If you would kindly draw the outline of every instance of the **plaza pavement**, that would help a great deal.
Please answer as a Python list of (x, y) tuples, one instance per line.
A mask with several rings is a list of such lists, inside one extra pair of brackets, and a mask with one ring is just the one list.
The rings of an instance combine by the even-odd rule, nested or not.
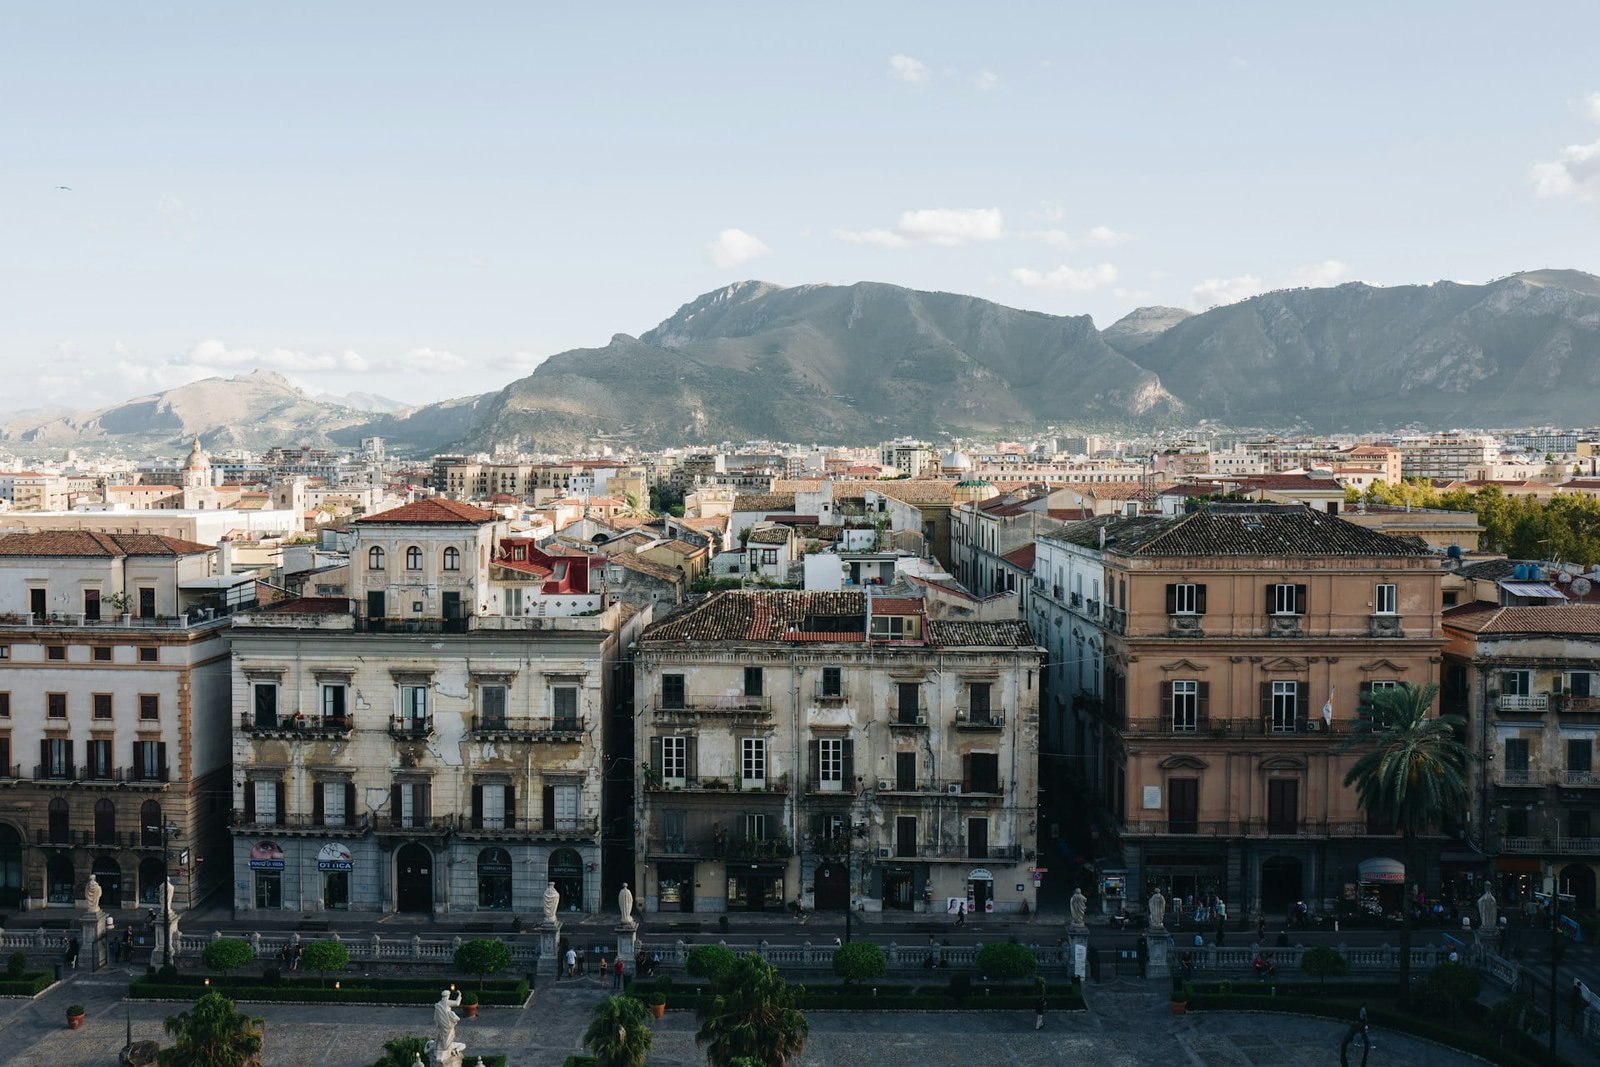
[[(1082, 1063), (1118, 1067), (1142, 1067), (1154, 1063), (1202, 1067), (1335, 1066), (1344, 1024), (1295, 1016), (1235, 1013), (1170, 1015), (1164, 995), (1150, 985), (1126, 980), (1088, 988), (1091, 1011), (1050, 1014), (1045, 1030), (1035, 1032), (1030, 1012), (810, 1012), (811, 1037), (794, 1067), (1026, 1067)], [(132, 1013), (134, 1039), (162, 1039), (161, 1021), (184, 1005), (123, 1001), (128, 969), (113, 968), (94, 976), (78, 974), (36, 1001), (0, 1000), (0, 1062), (49, 1064), (53, 1067), (111, 1067), (124, 1041), (127, 1013)], [(376, 1058), (384, 1040), (406, 1034), (426, 1035), (431, 1014), (427, 1008), (338, 1007), (259, 1004), (242, 1007), (267, 1019), (265, 1067), (363, 1067)], [(512, 1067), (558, 1067), (566, 1055), (576, 1051), (592, 1005), (607, 992), (595, 979), (543, 984), (527, 1009), (484, 1008), (477, 1019), (463, 1021), (457, 1035), (474, 1052), (506, 1054)], [(1413, 1038), (1377, 1030), (1370, 1064), (1441, 1067), (1484, 1062)], [(704, 1056), (693, 1044), (694, 1020), (688, 1012), (671, 1012), (656, 1026), (652, 1067), (704, 1067)], [(89, 1016), (83, 1031), (66, 1030), (63, 1008), (74, 1001), (85, 1004)]]

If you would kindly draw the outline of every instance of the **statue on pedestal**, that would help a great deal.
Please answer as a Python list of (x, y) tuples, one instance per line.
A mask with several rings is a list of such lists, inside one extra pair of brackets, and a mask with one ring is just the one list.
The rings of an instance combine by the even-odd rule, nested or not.
[(1164, 916), (1166, 908), (1166, 901), (1157, 888), (1152, 894), (1147, 905), (1149, 918), (1148, 925), (1149, 931), (1164, 931)]
[(435, 1038), (427, 1044), (425, 1051), (430, 1053), (430, 1067), (461, 1067), (465, 1045), (455, 1040), (456, 1027), (460, 1019), (453, 1009), (460, 1006), (462, 999), (458, 992), (453, 998), (449, 989), (441, 992), (440, 1000), (433, 1006)]
[(1492, 932), (1496, 929), (1498, 912), (1497, 902), (1490, 887), (1486, 885), (1483, 893), (1477, 901), (1480, 923), (1479, 928), (1480, 932)]
[(631, 929), (637, 925), (633, 915), (634, 897), (627, 883), (623, 883), (618, 895), (618, 905), (621, 918), (620, 926)]
[(1084, 928), (1087, 905), (1087, 900), (1080, 887), (1074, 889), (1074, 892), (1069, 903), (1072, 929)]
[(549, 882), (543, 897), (543, 922), (547, 925), (554, 925), (557, 921), (557, 914), (561, 898), (560, 894), (553, 882)]
[(85, 893), (86, 911), (91, 914), (98, 914), (100, 910), (100, 903), (103, 891), (95, 876), (91, 874), (86, 885)]

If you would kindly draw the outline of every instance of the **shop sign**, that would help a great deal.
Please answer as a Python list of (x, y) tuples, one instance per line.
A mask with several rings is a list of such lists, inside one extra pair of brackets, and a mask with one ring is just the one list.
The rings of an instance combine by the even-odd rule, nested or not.
[(317, 869), (321, 871), (338, 871), (347, 872), (353, 870), (352, 854), (347, 846), (341, 843), (327, 843), (322, 846), (317, 856)]
[(263, 870), (282, 870), (284, 866), (284, 855), (282, 849), (272, 841), (260, 841), (252, 848), (247, 865), (252, 869)]

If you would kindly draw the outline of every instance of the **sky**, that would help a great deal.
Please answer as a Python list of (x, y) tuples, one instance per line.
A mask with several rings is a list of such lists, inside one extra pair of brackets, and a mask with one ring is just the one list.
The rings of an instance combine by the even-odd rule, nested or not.
[(41, 4), (0, 1), (0, 410), (99, 406), (211, 375), (275, 369), (314, 393), (367, 391), (413, 404), (500, 388), (551, 354), (645, 331), (697, 295), (749, 277), (785, 285), (874, 281), (978, 295), (1010, 306), (1092, 317), (1102, 328), (1138, 305), (1205, 308), (1285, 285), (1481, 281), (1540, 266), (1600, 271), (1600, 3), (1556, 1), (1525, 10), (1499, 3), (701, 3)]

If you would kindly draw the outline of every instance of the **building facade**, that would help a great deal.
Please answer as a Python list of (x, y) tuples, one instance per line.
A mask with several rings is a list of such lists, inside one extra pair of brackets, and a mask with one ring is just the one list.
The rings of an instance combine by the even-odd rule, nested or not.
[(1036, 762), (1039, 650), (1022, 622), (950, 622), (929, 618), (921, 598), (862, 592), (729, 591), (717, 594), (646, 631), (635, 660), (639, 789), (636, 811), (636, 884), (649, 911), (783, 910), (791, 900), (822, 910), (889, 908), (943, 913), (963, 900), (979, 911), (1014, 912), (1035, 904)]

